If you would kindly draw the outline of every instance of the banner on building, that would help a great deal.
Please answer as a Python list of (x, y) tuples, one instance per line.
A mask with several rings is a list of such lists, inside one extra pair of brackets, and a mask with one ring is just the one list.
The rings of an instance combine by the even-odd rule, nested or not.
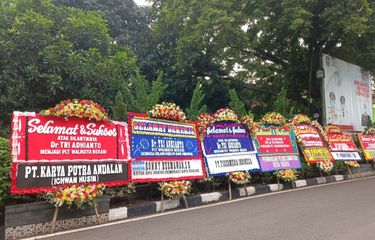
[(323, 67), (325, 72), (325, 76), (323, 84), (324, 88), (324, 99), (325, 123), (326, 125), (331, 124), (339, 126), (343, 129), (362, 131), (371, 123), (372, 109), (372, 96), (371, 77), (369, 73), (359, 66), (351, 64), (336, 58), (323, 54)]

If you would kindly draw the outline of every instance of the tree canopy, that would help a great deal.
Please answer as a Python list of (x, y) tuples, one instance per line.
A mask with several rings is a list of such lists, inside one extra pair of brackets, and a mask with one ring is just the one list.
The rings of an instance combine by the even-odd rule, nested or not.
[(121, 83), (128, 79), (138, 71), (135, 55), (125, 48), (120, 47), (112, 43), (109, 34), (106, 21), (96, 12), (85, 11), (69, 7), (57, 6), (46, 0), (41, 1), (31, 0), (26, 1), (6, 0), (0, 6), (0, 85), (1, 95), (0, 100), (1, 118), (5, 120), (0, 123), (9, 126), (10, 113), (15, 110), (39, 111), (55, 104), (59, 101), (70, 98), (78, 98), (91, 99), (101, 103), (105, 108), (113, 105), (115, 96)]
[[(140, 7), (130, 0), (3, 0), (0, 6), (0, 105), (1, 130), (8, 126), (11, 112), (15, 110), (38, 111), (66, 98), (89, 98), (100, 103), (115, 113), (117, 119), (123, 119), (126, 111), (141, 111), (156, 99), (171, 101), (192, 112), (200, 112), (200, 107), (206, 105), (209, 112), (231, 105), (239, 108), (241, 112), (252, 112), (258, 117), (275, 108), (287, 115), (293, 112), (307, 112), (310, 105), (310, 114), (321, 111), (320, 80), (315, 78), (315, 72), (320, 66), (320, 54), (326, 53), (363, 67), (371, 72), (375, 72), (375, 0), (279, 0), (248, 1), (242, 0), (187, 0), (183, 1), (167, 0), (154, 0), (152, 7)], [(157, 78), (162, 71), (164, 78)]]
[(121, 46), (125, 46), (132, 50), (137, 56), (138, 62), (144, 74), (151, 74), (150, 79), (156, 76), (149, 72), (154, 68), (152, 62), (149, 57), (153, 55), (153, 51), (151, 47), (152, 40), (151, 33), (151, 27), (155, 16), (149, 7), (140, 7), (132, 0), (53, 0), (53, 2), (59, 5), (72, 7), (88, 11), (96, 11), (108, 22), (109, 34), (112, 39), (112, 41)]
[[(154, 6), (158, 14), (156, 25), (153, 30), (156, 38), (159, 42), (161, 56), (170, 67), (170, 72), (180, 88), (175, 88), (169, 93), (179, 95), (179, 91), (191, 92), (192, 83), (205, 78), (207, 86), (217, 81), (225, 85), (228, 92), (228, 86), (240, 89), (239, 93), (245, 101), (247, 108), (253, 108), (257, 112), (271, 110), (280, 89), (284, 87), (287, 93), (286, 97), (292, 101), (300, 111), (305, 109), (311, 99), (315, 111), (319, 111), (320, 103), (319, 83), (315, 78), (315, 72), (319, 66), (319, 53), (327, 53), (362, 66), (371, 71), (375, 71), (373, 63), (375, 55), (367, 49), (373, 49), (374, 41), (368, 41), (374, 38), (374, 1), (360, 0), (345, 0), (341, 1), (321, 0), (306, 1), (288, 0), (243, 1), (231, 0), (221, 1), (217, 0), (199, 1), (195, 0), (183, 1), (164, 0), (156, 2)], [(307, 89), (311, 78), (311, 98), (307, 101), (303, 94)]]

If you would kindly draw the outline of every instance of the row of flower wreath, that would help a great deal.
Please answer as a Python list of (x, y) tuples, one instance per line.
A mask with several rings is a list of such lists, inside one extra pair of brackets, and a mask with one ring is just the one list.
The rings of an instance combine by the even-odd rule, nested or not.
[[(54, 107), (41, 111), (41, 114), (47, 116), (54, 116), (67, 118), (71, 117), (86, 118), (90, 120), (102, 121), (106, 122), (110, 120), (104, 108), (97, 103), (90, 100), (84, 100), (74, 99), (72, 100), (66, 100), (59, 103)], [(251, 132), (254, 128), (255, 124), (251, 116), (244, 116), (240, 119), (234, 111), (227, 108), (216, 110), (216, 113), (212, 115), (205, 113), (198, 116), (198, 129), (200, 133), (205, 133), (207, 126), (216, 121), (229, 121), (240, 122), (249, 128)], [(166, 119), (177, 121), (186, 121), (186, 116), (179, 106), (173, 103), (163, 102), (163, 103), (155, 105), (148, 113), (150, 117)], [(289, 121), (294, 125), (299, 124), (303, 124), (303, 123), (315, 126), (321, 133), (325, 141), (328, 141), (325, 133), (320, 124), (315, 121), (311, 121), (305, 114), (298, 114)], [(286, 119), (279, 113), (272, 112), (267, 114), (259, 121), (263, 124), (282, 125), (286, 125)], [(366, 132), (370, 134), (375, 134), (375, 130), (371, 128)]]
[[(65, 205), (69, 207), (75, 206), (82, 207), (83, 205), (92, 203), (95, 198), (102, 195), (105, 186), (101, 184), (86, 185), (54, 188), (45, 195), (48, 201), (58, 207)], [(70, 100), (62, 101), (54, 107), (41, 111), (41, 114), (47, 116), (54, 116), (67, 118), (71, 117), (86, 118), (90, 120), (102, 121), (106, 122), (110, 119), (102, 106), (90, 100), (84, 100), (74, 99)], [(254, 127), (253, 117), (245, 116), (239, 120), (238, 115), (232, 110), (225, 108), (217, 110), (215, 114), (211, 115), (205, 112), (198, 117), (198, 129), (200, 133), (204, 133), (207, 127), (212, 123), (216, 121), (229, 121), (240, 122), (247, 126), (251, 131)], [(164, 102), (154, 106), (148, 113), (150, 117), (159, 118), (177, 121), (186, 121), (186, 115), (176, 104)], [(191, 192), (191, 181), (174, 181), (170, 182), (160, 183), (160, 190), (168, 197), (172, 199), (177, 199)], [(267, 113), (261, 120), (262, 124), (284, 125), (286, 122), (285, 118), (279, 113)], [(250, 181), (250, 174), (246, 172), (233, 172), (229, 174), (229, 178), (234, 184), (244, 185)], [(298, 171), (293, 169), (287, 169), (275, 172), (276, 176), (285, 181), (291, 181), (297, 179)], [(306, 115), (300, 114), (290, 121), (293, 124), (298, 124), (305, 123), (314, 125), (323, 133), (320, 125), (311, 120)], [(321, 162), (317, 166), (324, 172), (330, 172), (334, 165), (329, 161)], [(359, 163), (355, 162), (348, 162), (348, 166), (357, 167)], [(326, 138), (325, 134), (321, 134)]]
[[(95, 198), (101, 196), (105, 187), (105, 184), (90, 184), (86, 185), (76, 185), (65, 187), (55, 187), (45, 194), (46, 200), (56, 207), (60, 207), (63, 206), (80, 208), (86, 205), (94, 204)], [(68, 100), (62, 101), (55, 106), (41, 111), (41, 115), (61, 117), (67, 119), (71, 117), (83, 118), (92, 120), (108, 122), (109, 118), (104, 108), (97, 103), (90, 100), (71, 99), (73, 100)], [(178, 121), (186, 121), (186, 115), (176, 104), (163, 102), (154, 106), (153, 109), (148, 112), (151, 118), (160, 118)], [(174, 199), (176, 199), (188, 194), (191, 192), (191, 182), (187, 181), (173, 181), (175, 182), (163, 183), (160, 184), (160, 188), (167, 197)]]
[[(240, 122), (249, 128), (251, 132), (254, 128), (255, 124), (251, 116), (244, 116), (240, 119), (234, 111), (227, 108), (223, 108), (216, 111), (213, 115), (206, 113), (204, 113), (198, 116), (198, 131), (203, 134), (208, 126), (214, 122), (219, 121), (227, 121)], [(181, 121), (185, 121), (186, 117), (182, 110), (179, 107), (172, 103), (164, 103), (158, 104), (149, 112), (150, 117)], [(174, 182), (160, 183), (160, 190), (168, 197), (172, 199), (177, 199), (190, 193), (191, 189), (191, 182), (187, 181), (172, 181)], [(289, 121), (294, 125), (297, 124), (307, 124), (315, 126), (323, 136), (324, 140), (328, 142), (327, 137), (323, 129), (319, 123), (315, 121), (311, 121), (306, 115), (299, 114)], [(259, 121), (263, 124), (276, 125), (285, 125), (287, 120), (279, 113), (271, 112), (273, 113), (268, 113)], [(240, 185), (244, 185), (250, 182), (251, 177), (248, 172), (233, 172), (229, 174), (229, 180), (234, 183)], [(294, 169), (287, 169), (276, 171), (275, 174), (278, 178), (284, 181), (292, 181), (297, 179), (298, 175), (298, 171)], [(333, 170), (333, 163), (330, 161), (323, 161), (317, 165), (323, 172), (328, 173)], [(359, 167), (359, 164), (355, 161), (345, 161), (346, 164), (352, 167)]]
[[(179, 199), (184, 196), (190, 194), (192, 189), (191, 187), (192, 185), (190, 181), (182, 180), (184, 181), (180, 181), (164, 182), (159, 184), (159, 188), (165, 196), (171, 199)], [(251, 176), (248, 172), (232, 172), (228, 174), (229, 180), (237, 185), (244, 185), (250, 182)], [(293, 169), (285, 169), (287, 170), (282, 170), (275, 172), (276, 176), (284, 181), (288, 182), (289, 181), (296, 180), (298, 175), (298, 171)]]

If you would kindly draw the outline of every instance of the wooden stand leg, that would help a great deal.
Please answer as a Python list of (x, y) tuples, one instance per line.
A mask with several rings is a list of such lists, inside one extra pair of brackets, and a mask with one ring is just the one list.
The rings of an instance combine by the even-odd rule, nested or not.
[(229, 181), (228, 182), (228, 186), (229, 200), (232, 200), (232, 196), (231, 183), (230, 179), (228, 179)]
[(98, 211), (97, 206), (95, 199), (92, 200), (96, 216), (97, 222), (97, 224), (100, 224), (100, 219)]
[(187, 196), (184, 196), (182, 197), (186, 208), (188, 208), (188, 203), (186, 197)]
[(359, 167), (357, 168), (358, 170), (358, 174), (359, 172), (360, 177), (362, 177), (362, 175)]
[(349, 172), (350, 176), (353, 176), (352, 172), (349, 166), (347, 165), (346, 164), (347, 169)]
[(57, 207), (55, 207), (53, 219), (51, 227), (51, 233), (54, 233), (55, 229), (56, 222), (57, 220), (58, 212), (59, 208)]
[(321, 169), (319, 168), (320, 177), (322, 178), (323, 176)]
[(164, 195), (162, 190), (161, 192), (161, 205), (160, 209), (161, 207), (161, 212), (164, 212)]
[(246, 184), (244, 184), (244, 187), (247, 198), (249, 196)]

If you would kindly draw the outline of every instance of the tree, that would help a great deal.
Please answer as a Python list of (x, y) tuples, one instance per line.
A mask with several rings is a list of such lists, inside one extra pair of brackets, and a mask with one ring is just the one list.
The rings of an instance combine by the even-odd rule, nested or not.
[(55, 104), (61, 100), (72, 98), (82, 98), (91, 99), (99, 103), (108, 109), (114, 104), (114, 99), (123, 81), (127, 80), (139, 70), (135, 56), (129, 50), (113, 44), (109, 35), (106, 23), (98, 13), (84, 11), (68, 7), (56, 6), (49, 1), (36, 1), (4, 0), (0, 6), (0, 88), (1, 92), (0, 107), (2, 116), (1, 127), (3, 134), (9, 131), (10, 116), (13, 110), (39, 111)]
[[(319, 111), (321, 106), (319, 81), (315, 79), (315, 72), (320, 63), (319, 56), (322, 52), (331, 54), (351, 62), (355, 61), (355, 56), (359, 56), (358, 51), (352, 47), (363, 35), (367, 35), (374, 26), (369, 25), (373, 4), (368, 1), (345, 0), (340, 2), (319, 0), (309, 1), (276, 1), (269, 0), (261, 2), (257, 1), (247, 6), (246, 11), (250, 26), (247, 32), (247, 36), (251, 47), (243, 51), (250, 57), (255, 55), (269, 69), (277, 74), (280, 84), (276, 84), (280, 90), (281, 86), (288, 88), (288, 97), (302, 105), (307, 105), (298, 93), (308, 90), (313, 100), (310, 112)], [(350, 55), (340, 55), (342, 46), (349, 50)], [(362, 45), (361, 49), (365, 49), (369, 46)], [(343, 46), (343, 42), (347, 42), (348, 46)]]
[(167, 85), (163, 83), (163, 78), (164, 74), (163, 71), (160, 71), (156, 80), (151, 83), (151, 88), (147, 98), (148, 100), (148, 104), (147, 106), (148, 110), (156, 104), (159, 103), (166, 90), (168, 86)]
[(157, 78), (151, 85), (141, 76), (138, 71), (134, 79), (134, 88), (129, 88), (133, 91), (133, 95), (136, 97), (134, 103), (130, 106), (129, 110), (135, 111), (139, 112), (144, 113), (151, 109), (155, 104), (159, 103), (160, 100), (167, 86), (162, 83), (163, 77), (163, 72), (160, 72)]
[(201, 78), (214, 82), (226, 82), (226, 86), (234, 87), (244, 99), (252, 99), (245, 104), (248, 108), (253, 105), (257, 105), (254, 111), (270, 111), (279, 91), (283, 87), (288, 88), (287, 96), (297, 108), (306, 108), (308, 104), (301, 96), (302, 91), (310, 90), (312, 102), (311, 110), (318, 112), (321, 105), (319, 81), (315, 77), (315, 71), (319, 66), (319, 55), (323, 52), (366, 67), (369, 71), (374, 71), (375, 55), (368, 50), (374, 48), (375, 24), (373, 9), (375, 5), (374, 0), (345, 0), (341, 1), (321, 0), (306, 1), (286, 0), (276, 1), (272, 0), (258, 1), (232, 0), (220, 1), (216, 0), (200, 1), (196, 0), (180, 1), (166, 0), (155, 3), (158, 14), (154, 31), (159, 42), (159, 51), (172, 70), (164, 69), (171, 77), (174, 86), (179, 86), (169, 91), (172, 97), (178, 97), (184, 90), (191, 91), (191, 86)]
[(115, 103), (114, 110), (115, 119), (122, 120), (127, 120), (127, 112), (134, 112), (145, 113), (152, 108), (155, 104), (159, 103), (164, 92), (167, 86), (162, 83), (163, 73), (164, 72), (160, 72), (158, 78), (150, 84), (148, 82), (138, 71), (135, 75), (131, 78), (128, 84), (124, 81), (121, 85), (120, 89), (116, 97)]
[[(196, 83), (200, 82), (206, 93), (205, 98), (205, 102), (210, 110), (215, 111), (217, 108), (226, 106), (228, 103), (227, 90), (229, 85), (221, 79), (229, 74), (223, 71), (220, 66), (216, 61), (212, 61), (213, 57), (209, 48), (204, 48), (204, 43), (199, 39), (195, 40), (200, 34), (206, 36), (206, 32), (195, 32), (193, 28), (197, 27), (193, 23), (200, 22), (199, 17), (206, 12), (207, 1), (155, 1), (154, 10), (157, 14), (156, 18), (157, 20), (153, 29), (153, 36), (156, 52), (152, 61), (161, 69), (165, 72), (165, 81), (168, 85), (165, 98), (172, 100), (185, 109), (189, 106)], [(211, 31), (208, 27), (205, 31)], [(184, 47), (185, 43), (189, 45)], [(216, 91), (211, 90), (216, 89)]]
[(289, 118), (293, 117), (294, 113), (296, 109), (294, 109), (294, 105), (290, 99), (288, 99), (287, 94), (287, 89), (283, 87), (282, 87), (274, 103), (273, 104), (273, 111), (277, 112), (283, 115), (284, 117)]
[(53, 0), (53, 2), (59, 5), (68, 6), (84, 10), (85, 11), (98, 11), (108, 23), (109, 30), (109, 34), (114, 42), (119, 45), (129, 47), (137, 56), (138, 62), (143, 72), (151, 71), (150, 68), (153, 68), (152, 63), (150, 60), (150, 55), (152, 55), (151, 40), (151, 27), (153, 20), (153, 15), (149, 7), (140, 7), (132, 0)]
[(114, 105), (112, 109), (113, 113), (113, 116), (114, 120), (121, 121), (126, 121), (127, 119), (128, 112), (127, 111), (127, 106), (125, 102), (124, 103), (124, 98), (123, 94), (119, 91), (116, 95)]
[(188, 119), (192, 120), (196, 120), (199, 115), (207, 111), (207, 105), (203, 104), (203, 103), (205, 96), (205, 95), (202, 89), (202, 84), (198, 83), (195, 88), (190, 102), (190, 106), (186, 111)]
[(135, 76), (133, 81), (134, 85), (134, 95), (136, 99), (135, 98), (136, 102), (137, 103), (132, 106), (136, 112), (147, 112), (149, 106), (148, 105), (148, 84), (140, 74), (138, 71)]
[(229, 105), (230, 109), (234, 110), (239, 116), (243, 116), (246, 115), (245, 105), (240, 99), (237, 95), (236, 90), (234, 89), (232, 89), (229, 91), (230, 99)]
[(9, 198), (10, 194), (9, 195), (10, 185), (10, 175), (11, 155), (9, 141), (10, 140), (6, 139), (0, 137), (0, 189), (0, 209), (5, 205), (5, 201)]

